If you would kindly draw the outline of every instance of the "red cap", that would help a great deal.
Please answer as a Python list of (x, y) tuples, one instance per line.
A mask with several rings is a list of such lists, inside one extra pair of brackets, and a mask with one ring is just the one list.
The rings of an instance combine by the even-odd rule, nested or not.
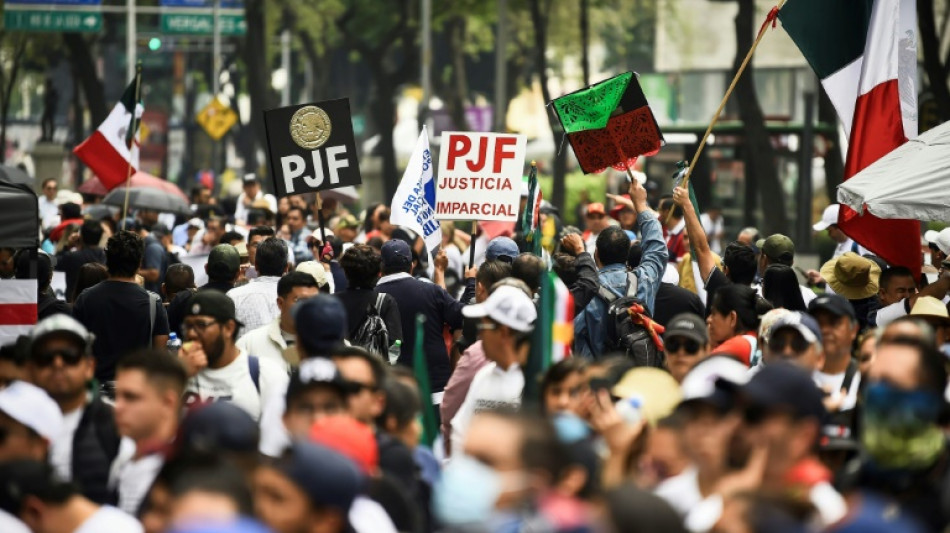
[(586, 215), (597, 214), (606, 215), (605, 207), (604, 207), (603, 203), (595, 202), (597, 203), (592, 203), (588, 204)]
[[(619, 214), (625, 209), (630, 209), (629, 206), (622, 204), (617, 204), (610, 210), (609, 215), (613, 218), (619, 220)], [(629, 200), (630, 198), (629, 194), (620, 195)]]
[(368, 425), (364, 424), (349, 416), (339, 415), (326, 417), (315, 422), (311, 428), (309, 437), (311, 441), (323, 445), (336, 451), (353, 460), (364, 473), (371, 474), (376, 473), (378, 466), (378, 448), (373, 431)]

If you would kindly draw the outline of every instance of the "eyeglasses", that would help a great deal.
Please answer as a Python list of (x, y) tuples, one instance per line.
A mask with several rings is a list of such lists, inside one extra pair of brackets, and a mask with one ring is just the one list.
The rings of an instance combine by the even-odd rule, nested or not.
[(64, 349), (50, 350), (36, 354), (32, 357), (32, 361), (39, 367), (47, 367), (53, 365), (57, 357), (61, 358), (65, 366), (74, 366), (80, 363), (84, 355), (82, 351), (77, 349)]
[(806, 351), (810, 344), (800, 335), (796, 334), (797, 335), (782, 335), (784, 336), (773, 335), (768, 344), (770, 351), (777, 353), (781, 353), (785, 351), (786, 347), (790, 346), (793, 352), (800, 354)]
[(208, 327), (214, 324), (218, 323), (218, 321), (213, 319), (203, 321), (199, 320), (187, 321), (182, 323), (182, 329), (183, 333), (189, 331), (187, 330), (193, 329), (200, 334), (204, 332)]
[(350, 380), (346, 380), (345, 387), (348, 393), (354, 395), (358, 394), (365, 390), (371, 392), (375, 392), (378, 390), (378, 386), (374, 385), (366, 384)]
[(692, 339), (686, 339), (677, 337), (673, 337), (664, 343), (665, 352), (668, 354), (678, 353), (683, 348), (688, 355), (697, 355), (700, 349), (700, 343)]

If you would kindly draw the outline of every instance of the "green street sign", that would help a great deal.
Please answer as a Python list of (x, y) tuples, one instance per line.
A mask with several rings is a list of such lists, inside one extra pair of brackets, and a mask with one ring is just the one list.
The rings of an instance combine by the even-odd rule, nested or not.
[(65, 10), (53, 11), (29, 10), (4, 10), (4, 26), (6, 30), (12, 30), (32, 32), (99, 32), (102, 28), (102, 13), (92, 11), (69, 11)]
[[(168, 34), (213, 35), (213, 14), (161, 14), (161, 29), (163, 33)], [(222, 35), (244, 35), (246, 31), (246, 23), (244, 15), (226, 14), (219, 14), (219, 30)]]

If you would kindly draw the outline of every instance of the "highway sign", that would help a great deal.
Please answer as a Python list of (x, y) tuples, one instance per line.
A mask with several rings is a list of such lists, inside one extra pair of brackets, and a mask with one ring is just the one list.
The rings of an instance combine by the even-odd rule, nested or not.
[(238, 121), (238, 114), (215, 97), (197, 116), (197, 121), (212, 139), (216, 141), (221, 139), (233, 125)]
[[(95, 11), (81, 10), (61, 10), (53, 11), (37, 9), (4, 9), (4, 29), (11, 30), (38, 32), (99, 32), (102, 28), (102, 13)], [(33, 7), (44, 7), (37, 5)]]
[[(191, 14), (183, 13), (179, 10), (174, 13), (162, 13), (161, 18), (161, 31), (166, 34), (212, 35), (213, 31), (213, 14)], [(246, 31), (246, 22), (243, 14), (221, 13), (219, 17), (219, 30), (222, 35), (244, 35)]]

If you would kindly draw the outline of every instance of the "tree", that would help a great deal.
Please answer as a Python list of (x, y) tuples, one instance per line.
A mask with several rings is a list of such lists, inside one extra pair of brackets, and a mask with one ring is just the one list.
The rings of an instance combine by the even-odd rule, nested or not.
[(62, 33), (63, 42), (68, 50), (70, 60), (85, 98), (86, 105), (90, 115), (92, 124), (97, 126), (107, 117), (109, 109), (105, 100), (104, 84), (97, 74), (96, 61), (93, 56), (91, 43), (81, 33)]
[(923, 52), (923, 65), (928, 81), (928, 87), (934, 98), (940, 122), (950, 120), (950, 88), (946, 82), (950, 73), (950, 51), (943, 53), (940, 39), (945, 35), (950, 23), (950, 2), (943, 2), (943, 11), (941, 31), (937, 33), (937, 25), (935, 17), (935, 0), (917, 0), (920, 42)]
[[(757, 95), (751, 70), (740, 77), (735, 89), (734, 101), (738, 104), (739, 114), (744, 126), (743, 143), (743, 157), (745, 165), (745, 178), (747, 186), (747, 200), (753, 199), (754, 195), (750, 194), (757, 186), (761, 202), (762, 212), (769, 214), (763, 220), (765, 234), (781, 233), (787, 231), (788, 223), (784, 201), (784, 194), (778, 175), (776, 164), (776, 156)], [(736, 43), (736, 55), (733, 68), (733, 74), (737, 71), (753, 42), (756, 29), (755, 22), (755, 0), (738, 0), (739, 9), (735, 19)], [(751, 217), (754, 212), (751, 205), (746, 205), (746, 217)]]
[(418, 71), (419, 61), (418, 45), (416, 40), (418, 16), (416, 9), (418, 3), (414, 0), (392, 0), (387, 3), (387, 9), (380, 9), (377, 3), (366, 0), (352, 0), (337, 21), (337, 26), (343, 38), (344, 43), (358, 54), (360, 60), (365, 63), (373, 78), (373, 94), (370, 106), (371, 116), (380, 137), (379, 148), (381, 158), (385, 197), (390, 198), (394, 195), (399, 177), (393, 140), (393, 127), (396, 117), (395, 99), (398, 88), (413, 79)]
[(0, 42), (2, 46), (0, 50), (0, 85), (0, 162), (5, 162), (6, 142), (6, 130), (11, 102), (16, 83), (27, 48), (27, 40), (22, 33), (14, 36), (6, 32), (0, 32)]
[[(267, 54), (269, 49), (267, 36), (273, 34), (267, 31), (264, 0), (244, 0), (247, 32), (240, 51), (248, 72), (247, 87), (251, 103), (251, 113), (248, 121), (257, 145), (263, 148), (266, 144), (266, 132), (263, 120), (263, 110), (275, 107), (277, 102), (269, 83), (271, 70)], [(245, 151), (245, 172), (257, 172), (259, 168), (255, 150)]]

